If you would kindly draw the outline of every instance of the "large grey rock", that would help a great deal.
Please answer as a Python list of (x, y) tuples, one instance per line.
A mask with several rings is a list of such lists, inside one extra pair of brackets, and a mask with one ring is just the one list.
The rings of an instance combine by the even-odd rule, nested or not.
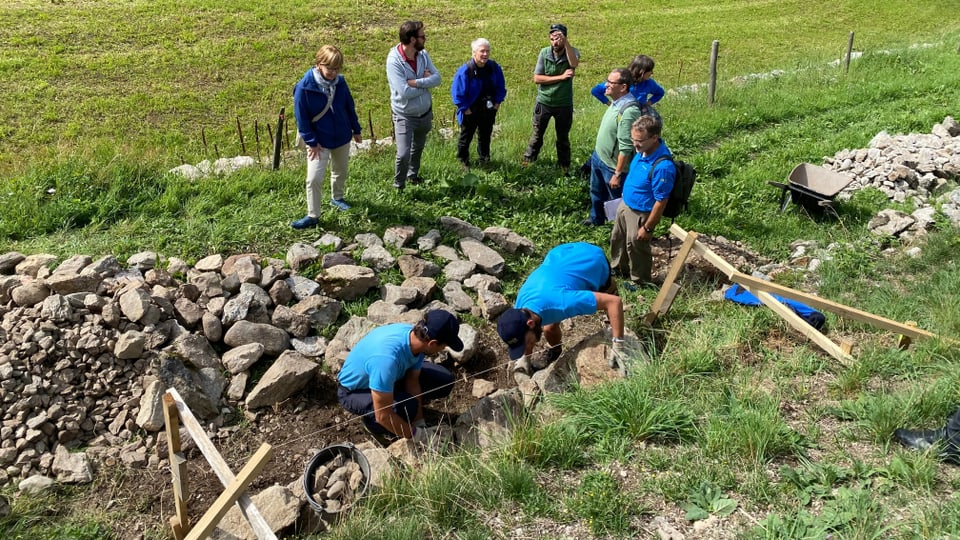
[(73, 309), (69, 302), (64, 296), (57, 294), (53, 294), (43, 300), (40, 313), (41, 317), (49, 320), (55, 323), (64, 323), (70, 320), (73, 313)]
[(276, 356), (289, 348), (289, 336), (285, 331), (268, 324), (252, 323), (248, 321), (239, 321), (230, 328), (224, 337), (224, 343), (231, 347), (236, 347), (252, 343), (263, 343), (265, 354)]
[(223, 330), (221, 321), (217, 316), (209, 312), (204, 312), (201, 318), (201, 326), (203, 334), (211, 343), (219, 342), (223, 336)]
[(444, 216), (440, 218), (440, 223), (444, 228), (453, 232), (461, 238), (472, 238), (478, 240), (483, 240), (483, 231), (478, 227), (470, 223), (455, 217), (449, 216)]
[(458, 335), (465, 346), (459, 353), (451, 349), (447, 348), (447, 352), (454, 361), (459, 364), (465, 364), (471, 361), (479, 350), (479, 334), (477, 330), (467, 323), (461, 323)]
[(33, 277), (37, 277), (41, 269), (46, 269), (57, 261), (57, 256), (49, 254), (35, 254), (26, 257), (15, 266), (15, 274)]
[(401, 318), (402, 314), (408, 310), (406, 306), (388, 303), (382, 300), (378, 300), (369, 306), (367, 312), (367, 318), (371, 321), (377, 324), (386, 324), (396, 322)]
[(477, 266), (475, 262), (464, 260), (450, 261), (443, 269), (443, 276), (449, 281), (455, 281), (463, 283), (466, 279), (475, 273)]
[(17, 265), (25, 259), (24, 255), (18, 252), (8, 252), (0, 255), (0, 274), (7, 275), (12, 274), (15, 270)]
[(126, 318), (134, 322), (138, 322), (146, 316), (151, 300), (149, 293), (138, 288), (128, 290), (121, 295), (119, 299), (120, 310)]
[(54, 479), (41, 475), (34, 475), (23, 480), (18, 484), (18, 488), (22, 493), (32, 495), (39, 495), (51, 490), (55, 487), (56, 483)]
[(178, 322), (189, 329), (195, 328), (202, 318), (204, 311), (194, 302), (184, 297), (178, 297), (174, 303), (174, 313)]
[(469, 312), (474, 306), (473, 299), (463, 291), (462, 285), (458, 282), (454, 281), (448, 281), (443, 288), (443, 295), (446, 303), (457, 312)]
[(292, 307), (293, 311), (308, 317), (311, 325), (322, 328), (334, 323), (338, 318), (342, 308), (342, 303), (335, 299), (322, 295), (313, 295), (305, 298)]
[(319, 336), (309, 336), (302, 338), (291, 338), (291, 344), (295, 351), (308, 357), (318, 358), (324, 356), (327, 345), (327, 340)]
[(12, 289), (10, 293), (10, 297), (16, 305), (24, 307), (31, 307), (43, 301), (49, 294), (49, 288), (41, 281), (32, 281), (23, 283), (19, 286)]
[(130, 256), (127, 261), (127, 265), (137, 269), (142, 272), (149, 270), (155, 267), (158, 261), (159, 257), (157, 253), (150, 251), (143, 251)]
[(482, 398), (469, 409), (460, 415), (455, 424), (456, 441), (460, 444), (472, 446), (484, 449), (493, 447), (502, 443), (509, 439), (511, 432), (511, 422), (515, 422), (523, 413), (523, 403), (522, 394), (515, 388), (508, 391), (501, 392)]
[[(317, 293), (320, 289), (320, 284), (315, 281), (300, 275), (292, 275), (283, 281), (288, 287), (294, 298), (301, 300)], [(276, 305), (286, 304), (288, 302), (283, 302)]]
[(347, 349), (352, 349), (361, 338), (379, 325), (365, 318), (353, 316), (339, 328), (334, 338), (335, 341), (340, 341), (345, 344)]
[(359, 244), (365, 248), (369, 248), (377, 246), (383, 246), (384, 244), (383, 240), (379, 238), (376, 234), (370, 233), (362, 233), (355, 235), (355, 241)]
[(117, 358), (126, 360), (133, 359), (137, 359), (142, 356), (146, 339), (145, 335), (141, 332), (134, 330), (129, 330), (118, 337), (114, 348), (114, 354)]
[(306, 315), (297, 312), (292, 309), (285, 306), (279, 306), (274, 309), (271, 321), (273, 325), (288, 332), (291, 335), (300, 338), (307, 336), (311, 329), (311, 319)]
[(291, 245), (286, 254), (286, 261), (292, 269), (298, 271), (311, 265), (319, 259), (320, 255), (319, 251), (314, 247), (308, 244), (300, 243), (296, 243)]
[(412, 255), (401, 255), (397, 261), (402, 274), (405, 278), (416, 277), (435, 277), (440, 274), (440, 270), (439, 266), (432, 262)]
[(345, 265), (340, 265), (326, 269), (322, 274), (315, 276), (326, 295), (338, 299), (350, 301), (360, 297), (372, 288), (379, 287), (380, 282), (378, 277), (371, 268), (361, 266)]
[(115, 276), (121, 272), (122, 268), (115, 256), (111, 255), (107, 255), (98, 259), (87, 266), (80, 272), (83, 274), (90, 274), (98, 276), (103, 279)]
[(202, 272), (220, 272), (224, 262), (223, 256), (219, 254), (213, 254), (198, 260), (194, 265), (195, 269)]
[(55, 455), (52, 466), (52, 471), (56, 476), (57, 481), (65, 484), (90, 483), (93, 479), (93, 470), (91, 462), (87, 454), (83, 452), (73, 453), (69, 452), (63, 445), (58, 445), (56, 449)]
[(63, 295), (81, 292), (96, 292), (102, 279), (97, 274), (60, 273), (55, 273), (44, 280), (53, 291)]
[(505, 261), (501, 255), (478, 240), (471, 238), (462, 238), (460, 242), (460, 248), (470, 261), (476, 263), (478, 267), (482, 269), (487, 273), (497, 276), (502, 275), (505, 267)]
[(92, 258), (86, 255), (75, 255), (60, 263), (53, 271), (53, 274), (57, 274), (61, 273), (66, 274), (78, 274), (87, 266), (92, 263)]
[(335, 252), (331, 253), (327, 253), (323, 255), (321, 265), (325, 269), (343, 265), (356, 265), (356, 261), (348, 254), (341, 252)]
[(223, 355), (222, 360), (223, 366), (233, 375), (246, 371), (256, 363), (262, 356), (265, 350), (263, 344), (259, 343), (248, 343), (248, 344), (233, 348), (227, 351)]
[(395, 227), (390, 227), (385, 230), (383, 240), (385, 244), (392, 245), (398, 248), (404, 247), (415, 235), (415, 228), (412, 226), (393, 226)]
[[(301, 501), (288, 488), (278, 485), (273, 485), (250, 498), (273, 532), (277, 533), (289, 528), (296, 522), (300, 512)], [(217, 527), (210, 536), (211, 540), (256, 540), (256, 536), (237, 505), (233, 505), (221, 520)]]
[(383, 292), (383, 300), (388, 303), (402, 305), (409, 305), (417, 300), (419, 293), (417, 289), (412, 287), (404, 287), (388, 283), (384, 285)]
[(488, 289), (478, 289), (478, 304), (481, 309), (482, 316), (488, 320), (493, 320), (511, 306), (502, 294)]
[(492, 242), (511, 254), (532, 255), (535, 251), (535, 245), (531, 240), (518, 234), (511, 230), (503, 227), (489, 227), (483, 231), (484, 233), (484, 238)]
[(426, 277), (414, 277), (404, 280), (400, 287), (411, 288), (418, 290), (418, 298), (414, 305), (422, 305), (430, 301), (436, 293), (438, 288), (435, 279)]
[(149, 383), (140, 399), (140, 404), (137, 416), (135, 421), (138, 426), (147, 431), (152, 432), (160, 431), (165, 426), (165, 419), (163, 411), (162, 397), (164, 392), (163, 385), (160, 380), (154, 380)]
[(287, 351), (278, 357), (249, 394), (245, 402), (247, 409), (254, 409), (272, 405), (283, 401), (298, 392), (311, 382), (319, 368), (319, 364), (294, 351)]
[(361, 262), (369, 265), (378, 271), (383, 272), (393, 267), (397, 261), (389, 251), (384, 247), (380, 245), (374, 245), (364, 249), (361, 258)]
[(434, 249), (439, 243), (441, 239), (441, 235), (439, 231), (432, 229), (418, 239), (417, 242), (418, 249), (422, 251), (429, 251)]
[(222, 364), (219, 356), (206, 337), (195, 334), (185, 334), (176, 339), (174, 346), (177, 353), (190, 364), (197, 368), (219, 368)]

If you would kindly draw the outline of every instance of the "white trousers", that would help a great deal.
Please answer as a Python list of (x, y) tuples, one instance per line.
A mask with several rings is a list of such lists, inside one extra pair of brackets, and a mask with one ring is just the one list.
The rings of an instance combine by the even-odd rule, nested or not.
[(308, 160), (306, 178), (306, 192), (308, 216), (319, 218), (322, 192), (322, 185), (328, 162), (332, 164), (330, 178), (332, 199), (342, 200), (344, 196), (344, 187), (348, 172), (348, 166), (350, 147), (350, 142), (334, 149), (324, 148), (320, 151), (319, 158), (315, 160)]

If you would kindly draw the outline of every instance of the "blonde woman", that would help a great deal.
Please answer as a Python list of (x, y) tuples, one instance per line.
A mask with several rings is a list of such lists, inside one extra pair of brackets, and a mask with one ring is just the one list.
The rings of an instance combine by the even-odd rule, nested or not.
[(307, 215), (291, 224), (294, 229), (314, 228), (318, 223), (321, 202), (322, 186), (327, 164), (331, 163), (331, 205), (344, 212), (351, 207), (344, 201), (344, 186), (348, 173), (348, 166), (351, 138), (358, 144), (361, 140), (361, 129), (352, 96), (345, 80), (340, 73), (343, 65), (343, 55), (336, 46), (324, 45), (316, 54), (314, 67), (307, 71), (294, 90), (294, 109), (299, 134), (307, 148), (307, 172), (306, 179)]

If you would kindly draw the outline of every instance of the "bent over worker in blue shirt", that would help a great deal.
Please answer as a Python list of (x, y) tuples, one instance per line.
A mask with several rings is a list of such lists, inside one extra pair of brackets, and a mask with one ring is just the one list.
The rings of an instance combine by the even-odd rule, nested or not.
[(550, 348), (546, 355), (546, 363), (551, 362), (560, 356), (562, 336), (561, 321), (580, 315), (589, 315), (601, 310), (606, 312), (612, 328), (613, 344), (615, 351), (623, 343), (624, 329), (623, 304), (611, 274), (611, 268), (602, 248), (588, 243), (579, 242), (558, 245), (548, 252), (542, 264), (529, 276), (520, 289), (514, 307), (504, 312), (498, 320), (498, 334), (508, 346), (511, 360), (517, 360), (517, 369), (528, 370), (522, 366), (543, 334)]

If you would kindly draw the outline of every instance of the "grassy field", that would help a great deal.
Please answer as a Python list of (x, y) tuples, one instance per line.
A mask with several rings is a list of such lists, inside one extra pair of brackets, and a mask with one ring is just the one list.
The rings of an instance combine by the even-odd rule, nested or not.
[[(437, 119), (450, 125), (454, 112), (446, 91), (455, 69), (469, 57), (469, 40), (482, 35), (493, 42), (493, 56), (504, 66), (509, 93), (502, 115), (528, 120), (535, 88), (530, 79), (538, 48), (547, 45), (546, 29), (551, 21), (564, 21), (583, 56), (576, 87), (581, 96), (614, 67), (621, 66), (640, 51), (658, 60), (656, 77), (666, 88), (706, 81), (711, 41), (721, 40), (720, 77), (822, 64), (842, 56), (850, 30), (856, 32), (856, 49), (868, 51), (939, 40), (960, 26), (955, 0), (921, 0), (904, 9), (899, 3), (862, 0), (826, 2), (721, 0), (712, 2), (652, 0), (644, 3), (495, 1), (473, 4), (441, 0), (419, 2), (373, 1), (311, 4), (297, 0), (281, 0), (265, 3), (195, 0), (52, 2), (30, 0), (3, 2), (0, 15), (0, 173), (20, 172), (44, 162), (73, 158), (122, 159), (171, 166), (215, 156), (214, 143), (222, 156), (241, 153), (235, 122), (240, 118), (249, 154), (254, 155), (254, 121), (259, 122), (261, 145), (266, 153), (266, 122), (274, 124), (280, 107), (290, 110), (292, 89), (321, 43), (337, 43), (347, 56), (345, 74), (354, 91), (365, 129), (369, 115), (377, 137), (390, 135), (388, 93), (383, 66), (387, 49), (395, 43), (398, 24), (410, 16), (427, 24), (427, 46), (446, 83), (437, 93)], [(636, 23), (634, 31), (610, 32)]]
[[(0, 251), (130, 255), (145, 248), (193, 260), (211, 253), (251, 251), (280, 256), (291, 242), (315, 240), (318, 231), (294, 232), (287, 224), (305, 211), (302, 158), (289, 158), (280, 171), (248, 170), (233, 176), (192, 182), (164, 173), (171, 166), (207, 158), (240, 153), (234, 123), (240, 116), (250, 144), (253, 119), (271, 123), (319, 44), (335, 41), (347, 53), (347, 72), (365, 125), (368, 111), (378, 136), (390, 134), (382, 61), (401, 20), (411, 15), (427, 22), (428, 49), (448, 83), (475, 36), (487, 36), (507, 73), (508, 96), (493, 145), (494, 164), (467, 182), (454, 158), (455, 144), (433, 132), (423, 162), (428, 184), (399, 195), (391, 191), (392, 147), (353, 159), (347, 194), (354, 210), (323, 213), (321, 227), (347, 237), (401, 223), (426, 231), (443, 215), (454, 215), (483, 227), (502, 224), (534, 239), (541, 248), (578, 238), (606, 245), (608, 230), (580, 227), (587, 210), (586, 185), (558, 174), (549, 137), (541, 160), (525, 170), (518, 163), (528, 136), (534, 88), (529, 76), (548, 21), (563, 20), (584, 59), (576, 81), (575, 160), (588, 156), (603, 108), (587, 94), (589, 87), (639, 51), (658, 59), (656, 78), (667, 88), (705, 82), (710, 41), (721, 40), (721, 82), (716, 106), (707, 106), (703, 91), (668, 95), (659, 108), (665, 119), (665, 141), (701, 173), (689, 211), (677, 221), (683, 227), (744, 242), (762, 254), (782, 260), (795, 238), (846, 244), (820, 271), (818, 294), (946, 336), (960, 337), (960, 311), (952, 300), (960, 286), (956, 230), (934, 232), (919, 259), (879, 255), (879, 245), (864, 233), (865, 222), (888, 203), (875, 192), (861, 192), (840, 207), (840, 220), (813, 220), (799, 211), (777, 212), (777, 193), (765, 180), (783, 179), (795, 164), (865, 145), (878, 132), (926, 132), (946, 115), (959, 116), (960, 13), (955, 2), (857, 2), (730, 2), (560, 3), (347, 2), (336, 8), (283, 0), (254, 8), (238, 2), (6, 2), (0, 11)], [(632, 314), (628, 324), (656, 346), (625, 383), (556, 397), (549, 408), (563, 413), (546, 422), (521, 422), (513, 441), (493, 455), (460, 455), (442, 460), (417, 475), (400, 477), (334, 532), (334, 538), (500, 538), (544, 524), (573, 525), (598, 539), (653, 535), (643, 524), (656, 515), (717, 516), (721, 528), (741, 538), (924, 538), (960, 536), (960, 474), (928, 455), (902, 451), (889, 441), (896, 426), (938, 426), (960, 401), (956, 347), (925, 341), (904, 352), (894, 348), (894, 336), (830, 317), (830, 335), (855, 338), (857, 363), (844, 368), (792, 332), (772, 313), (707, 301), (713, 283), (700, 289), (685, 288), (660, 328), (647, 332)], [(100, 538), (117, 529), (124, 516), (66, 510), (82, 491), (58, 501), (16, 499), (17, 518), (0, 522), (13, 538)], [(841, 56), (851, 29), (865, 55), (847, 73), (827, 63)], [(511, 260), (508, 294), (537, 259)], [(453, 117), (445, 86), (434, 93), (439, 118)], [(780, 77), (732, 83), (730, 78), (782, 68)], [(610, 29), (647, 18), (654, 22), (630, 35)]]

